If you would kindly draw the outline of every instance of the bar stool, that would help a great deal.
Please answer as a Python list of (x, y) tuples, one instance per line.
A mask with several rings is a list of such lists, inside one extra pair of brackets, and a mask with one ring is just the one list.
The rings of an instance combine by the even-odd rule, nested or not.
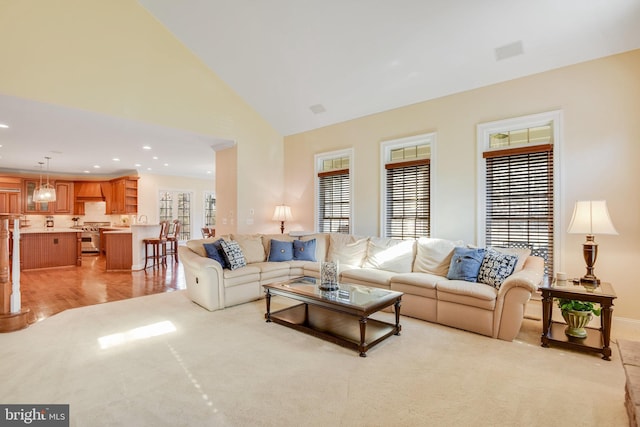
[(168, 247), (166, 255), (169, 257), (173, 255), (175, 264), (179, 262), (178, 257), (178, 249), (179, 235), (181, 226), (180, 221), (176, 219), (173, 223), (172, 229), (167, 236), (166, 240), (169, 247)]
[[(145, 264), (144, 268), (146, 270), (149, 259), (153, 260), (152, 268), (160, 265), (160, 263), (166, 266), (167, 246), (166, 248), (168, 230), (169, 226), (169, 221), (160, 221), (160, 232), (158, 238), (147, 238), (142, 240), (145, 246)], [(149, 251), (149, 246), (151, 246), (151, 255)]]

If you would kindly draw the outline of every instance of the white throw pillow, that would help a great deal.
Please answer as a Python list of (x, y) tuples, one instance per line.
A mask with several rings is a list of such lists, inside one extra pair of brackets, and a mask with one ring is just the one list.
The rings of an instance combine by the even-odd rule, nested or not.
[(340, 265), (347, 265), (357, 267), (361, 267), (366, 255), (368, 238), (357, 238), (356, 236), (338, 233), (332, 233), (330, 236), (329, 252), (328, 259), (332, 261), (339, 261)]
[(379, 269), (399, 273), (407, 273), (412, 271), (412, 267), (415, 256), (415, 239), (407, 240), (402, 240), (373, 237), (369, 239), (367, 251), (367, 256), (362, 267)]
[(420, 272), (429, 273), (441, 276), (446, 277), (448, 272), (451, 260), (455, 247), (464, 245), (463, 241), (452, 241), (444, 239), (420, 237), (417, 242), (417, 251), (415, 261), (413, 267), (413, 272)]

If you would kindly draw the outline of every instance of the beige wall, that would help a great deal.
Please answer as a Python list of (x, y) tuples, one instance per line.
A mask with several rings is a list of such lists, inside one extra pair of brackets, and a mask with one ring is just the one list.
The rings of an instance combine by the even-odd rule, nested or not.
[(75, 108), (186, 130), (237, 142), (238, 170), (251, 172), (235, 176), (218, 177), (226, 182), (237, 181), (237, 212), (245, 214), (252, 208), (256, 210), (255, 223), (239, 222), (238, 231), (268, 231), (274, 224), (263, 213), (280, 202), (283, 182), (283, 139), (273, 128), (134, 0), (87, 1), (81, 0), (62, 0), (53, 2), (33, 0), (0, 0), (0, 58), (0, 93)]
[(557, 205), (561, 226), (556, 235), (561, 244), (559, 269), (577, 278), (585, 273), (582, 251), (584, 236), (566, 234), (575, 201), (582, 199), (606, 199), (619, 236), (597, 236), (596, 241), (600, 243), (600, 254), (596, 266), (596, 276), (613, 283), (618, 296), (615, 315), (640, 320), (640, 285), (632, 279), (629, 267), (640, 260), (640, 192), (638, 187), (640, 172), (640, 50), (630, 52), (405, 107), (285, 138), (285, 199), (292, 207), (298, 228), (313, 229), (314, 195), (313, 156), (318, 153), (354, 147), (354, 233), (366, 235), (377, 235), (379, 231), (380, 190), (380, 141), (429, 132), (437, 132), (436, 155), (432, 166), (435, 179), (433, 191), (433, 237), (459, 238), (475, 243), (477, 210), (477, 171), (476, 126), (480, 123), (553, 110), (563, 111), (563, 129), (561, 155), (557, 162), (560, 172), (560, 199)]

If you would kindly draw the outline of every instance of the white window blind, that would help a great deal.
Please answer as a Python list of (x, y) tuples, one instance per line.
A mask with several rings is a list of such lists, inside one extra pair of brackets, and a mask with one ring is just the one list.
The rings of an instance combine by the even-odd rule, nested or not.
[(545, 274), (549, 277), (553, 276), (554, 213), (553, 144), (544, 144), (508, 149), (483, 152), (486, 163), (486, 244), (490, 246), (513, 247), (526, 247), (531, 249), (532, 254), (545, 259)]
[(417, 160), (385, 164), (386, 174), (386, 236), (398, 239), (416, 238), (422, 236), (430, 236), (430, 159), (421, 159)]

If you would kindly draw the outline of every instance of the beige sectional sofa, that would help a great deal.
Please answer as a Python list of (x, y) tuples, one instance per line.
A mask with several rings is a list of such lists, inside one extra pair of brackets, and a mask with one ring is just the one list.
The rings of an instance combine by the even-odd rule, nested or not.
[[(261, 285), (301, 276), (319, 277), (320, 262), (324, 260), (339, 261), (340, 282), (384, 288), (403, 292), (401, 314), (509, 341), (513, 340), (520, 330), (526, 304), (542, 280), (544, 265), (542, 258), (529, 255), (528, 251), (496, 248), (512, 264), (517, 263), (512, 273), (499, 285), (494, 285), (449, 278), (451, 261), (461, 261), (458, 252), (468, 248), (463, 242), (429, 238), (402, 241), (375, 237), (363, 237), (334, 233), (317, 233), (298, 238), (303, 242), (315, 240), (315, 261), (293, 259), (279, 262), (269, 261), (272, 240), (293, 242), (296, 238), (286, 235), (232, 235), (222, 237), (227, 241), (236, 241), (247, 265), (234, 269), (223, 269), (220, 263), (208, 257), (203, 244), (213, 244), (217, 239), (191, 240), (179, 249), (184, 268), (188, 295), (196, 303), (211, 311), (262, 298), (264, 293)], [(487, 268), (483, 262), (485, 274)]]

